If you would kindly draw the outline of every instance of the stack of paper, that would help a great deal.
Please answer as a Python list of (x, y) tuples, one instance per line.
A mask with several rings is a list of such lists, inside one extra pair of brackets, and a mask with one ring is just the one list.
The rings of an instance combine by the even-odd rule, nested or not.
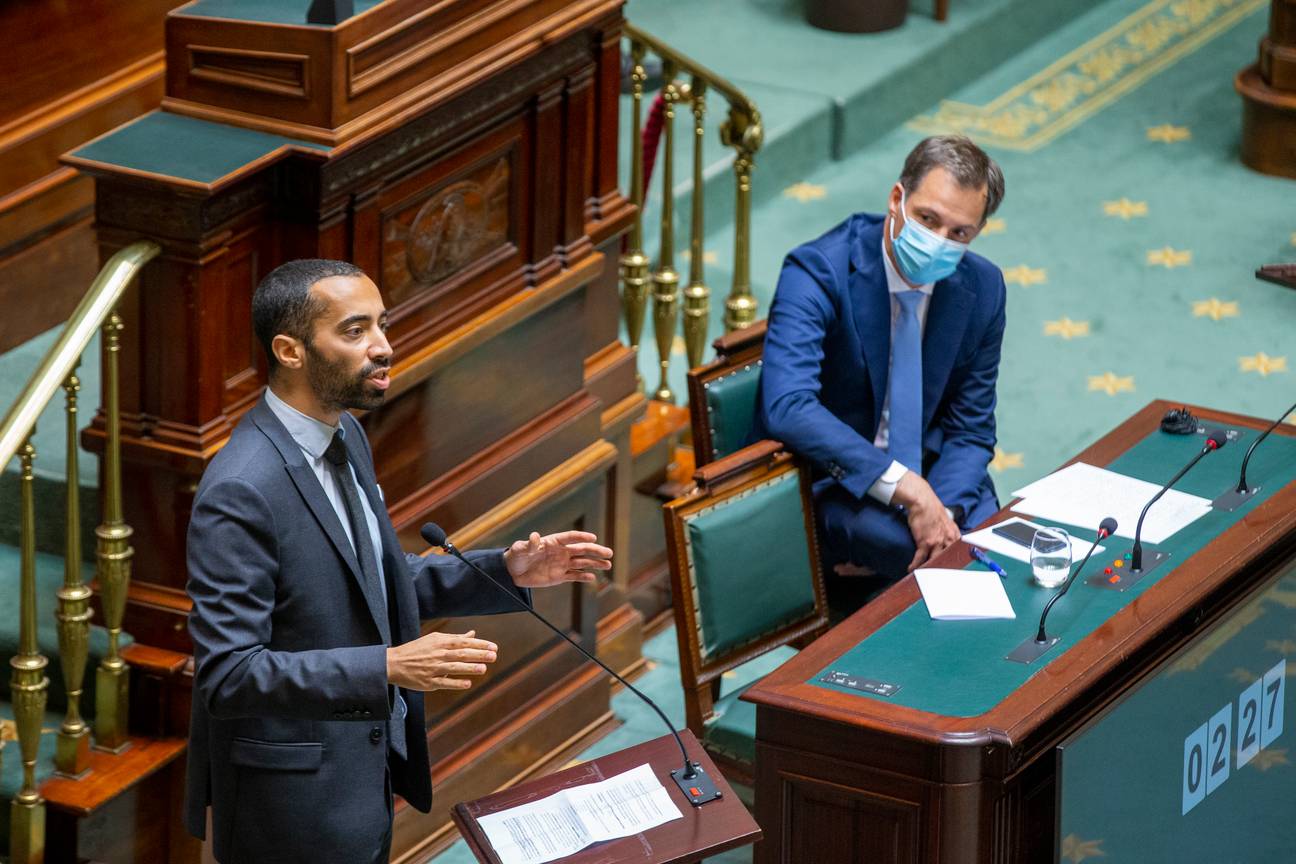
[[(1105, 517), (1112, 516), (1118, 521), (1117, 535), (1133, 539), (1141, 510), (1160, 489), (1159, 485), (1083, 463), (1074, 463), (1013, 493), (1024, 500), (1012, 506), (1014, 511), (1094, 531)], [(1142, 539), (1154, 544), (1161, 543), (1178, 531), (1210, 511), (1211, 502), (1206, 499), (1171, 489), (1149, 510), (1143, 526)]]
[(592, 843), (633, 835), (683, 816), (649, 766), (646, 764), (603, 781), (565, 789), (543, 799), (480, 817), (478, 821), (500, 860), (506, 864), (540, 864), (574, 854)]
[(966, 620), (996, 618), (1014, 619), (1015, 614), (1001, 581), (997, 575), (988, 571), (920, 568), (914, 574), (931, 618), (938, 620)]

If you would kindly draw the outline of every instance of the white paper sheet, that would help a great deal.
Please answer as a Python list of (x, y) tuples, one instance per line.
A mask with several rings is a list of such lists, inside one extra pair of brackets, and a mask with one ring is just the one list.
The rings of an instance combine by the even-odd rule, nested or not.
[[(1030, 563), (1030, 548), (994, 533), (993, 528), (1015, 523), (1022, 523), (1037, 529), (1044, 526), (1019, 517), (1013, 517), (995, 525), (964, 535), (962, 539), (966, 543), (974, 545), (998, 556), (1010, 558), (1025, 563)], [(1094, 544), (1072, 534), (1071, 539), (1073, 563), (1082, 560)], [(1095, 553), (1103, 551), (1105, 547), (1101, 545), (1096, 547)]]
[(989, 571), (922, 568), (915, 571), (915, 576), (931, 617), (937, 620), (965, 620), (999, 618), (1012, 619), (1016, 616), (999, 576)]
[(543, 799), (483, 816), (477, 820), (503, 864), (540, 864), (574, 854), (592, 843), (632, 835), (683, 816), (649, 766), (645, 764), (603, 781), (565, 789)]
[[(1158, 485), (1084, 463), (1074, 463), (1013, 493), (1024, 500), (1013, 505), (1013, 511), (1094, 531), (1103, 518), (1111, 515), (1119, 522), (1115, 535), (1133, 539), (1142, 507), (1161, 489)], [(1161, 543), (1178, 531), (1210, 511), (1210, 500), (1171, 489), (1149, 510), (1143, 526), (1142, 539), (1152, 543)]]

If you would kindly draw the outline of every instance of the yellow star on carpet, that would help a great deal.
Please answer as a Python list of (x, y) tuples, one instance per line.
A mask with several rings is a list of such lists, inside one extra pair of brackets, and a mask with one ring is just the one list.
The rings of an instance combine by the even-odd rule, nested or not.
[(1260, 751), (1247, 763), (1248, 767), (1253, 765), (1262, 772), (1266, 772), (1272, 768), (1284, 765), (1290, 765), (1287, 755), (1288, 750), (1284, 748), (1268, 748)]
[(1296, 232), (1292, 232), (1294, 233), (1291, 236), (1291, 245), (1296, 246)]
[(826, 194), (826, 187), (822, 185), (812, 184), (805, 182), (799, 182), (783, 190), (784, 197), (793, 198), (803, 203), (824, 198)]
[(1047, 271), (1043, 268), (1032, 268), (1026, 265), (1019, 265), (1002, 271), (1006, 283), (1027, 286), (1038, 284), (1044, 284), (1047, 280)]
[(1068, 341), (1073, 338), (1090, 335), (1090, 324), (1086, 321), (1074, 321), (1066, 317), (1058, 320), (1045, 322), (1044, 335), (1056, 335)]
[[(980, 235), (1000, 234), (1006, 232), (1006, 223), (1004, 219), (1000, 218), (989, 218), (981, 230)], [(1293, 242), (1296, 246), (1296, 233), (1293, 236)]]
[(1240, 370), (1244, 372), (1256, 372), (1265, 377), (1272, 373), (1287, 371), (1287, 360), (1286, 356), (1271, 357), (1262, 351), (1252, 356), (1239, 357)]
[(994, 458), (989, 464), (990, 469), (997, 473), (1001, 473), (1006, 470), (1014, 468), (1019, 468), (1023, 467), (1023, 453), (1017, 452), (1012, 453), (1004, 451), (1002, 448), (996, 446)]
[(1163, 125), (1147, 128), (1146, 135), (1148, 140), (1166, 143), (1173, 143), (1191, 139), (1191, 134), (1188, 127), (1175, 126), (1171, 124), (1163, 124)]
[(1190, 264), (1192, 260), (1192, 252), (1188, 250), (1176, 250), (1168, 246), (1159, 249), (1147, 251), (1146, 262), (1149, 266), (1164, 266), (1169, 269)]
[(1253, 682), (1259, 677), (1249, 670), (1242, 667), (1235, 667), (1228, 677), (1233, 680), (1245, 684), (1249, 684)]
[(1287, 639), (1283, 640), (1270, 640), (1265, 643), (1266, 650), (1271, 650), (1284, 655), (1296, 653), (1296, 641)]
[(1192, 309), (1194, 317), (1209, 317), (1216, 321), (1226, 317), (1237, 317), (1239, 313), (1239, 304), (1234, 301), (1222, 301), (1217, 298), (1192, 302)]
[(1063, 839), (1061, 851), (1062, 858), (1076, 864), (1093, 857), (1106, 857), (1101, 848), (1102, 840), (1083, 840), (1072, 833)]
[(1109, 396), (1121, 392), (1132, 392), (1135, 388), (1133, 376), (1118, 376), (1110, 371), (1100, 375), (1088, 377), (1088, 390), (1093, 391), (1105, 391)]
[(1148, 214), (1147, 203), (1142, 201), (1132, 201), (1122, 196), (1120, 200), (1104, 202), (1103, 207), (1106, 215), (1118, 217), (1127, 221), (1136, 216), (1142, 217)]

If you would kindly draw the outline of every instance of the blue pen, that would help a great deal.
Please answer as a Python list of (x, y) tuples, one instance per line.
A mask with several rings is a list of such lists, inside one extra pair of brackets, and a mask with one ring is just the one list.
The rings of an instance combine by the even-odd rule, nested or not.
[(1007, 574), (1002, 568), (980, 549), (974, 546), (969, 546), (970, 554), (972, 558), (996, 574), (1002, 579), (1007, 579)]

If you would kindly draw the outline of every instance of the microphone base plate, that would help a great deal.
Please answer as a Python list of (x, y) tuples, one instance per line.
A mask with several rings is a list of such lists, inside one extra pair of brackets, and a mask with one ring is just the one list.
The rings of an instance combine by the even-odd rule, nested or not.
[(1124, 592), (1139, 583), (1145, 576), (1170, 557), (1170, 553), (1145, 549), (1142, 556), (1142, 570), (1134, 571), (1128, 566), (1115, 571), (1110, 575), (1103, 573), (1095, 574), (1086, 580), (1087, 584), (1103, 589)]
[(717, 787), (713, 779), (708, 775), (699, 763), (693, 761), (694, 775), (691, 779), (683, 777), (684, 771), (681, 767), (670, 772), (672, 778), (686, 799), (696, 808), (721, 798), (723, 794)]
[(1030, 664), (1047, 652), (1060, 641), (1060, 637), (1048, 637), (1046, 642), (1040, 643), (1033, 637), (1029, 637), (1004, 658), (1010, 661), (1025, 664)]
[(1240, 492), (1234, 486), (1223, 493), (1214, 500), (1211, 505), (1213, 509), (1228, 512), (1232, 512), (1252, 500), (1260, 490), (1260, 486), (1254, 486)]

